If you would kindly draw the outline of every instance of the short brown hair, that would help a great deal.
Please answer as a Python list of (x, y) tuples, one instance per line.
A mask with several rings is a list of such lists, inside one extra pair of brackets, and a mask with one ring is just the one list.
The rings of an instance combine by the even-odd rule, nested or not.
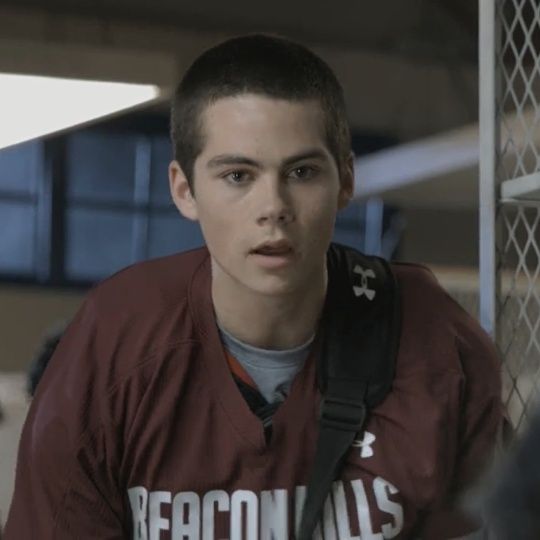
[(172, 101), (171, 116), (171, 135), (174, 157), (179, 163), (193, 191), (194, 162), (204, 148), (204, 136), (202, 132), (201, 115), (205, 108), (219, 99), (249, 93), (293, 101), (315, 99), (320, 102), (325, 117), (326, 141), (340, 171), (351, 151), (350, 138), (342, 87), (330, 67), (306, 47), (282, 38), (266, 35), (256, 34), (231, 39), (211, 48), (198, 57), (188, 70), (176, 90)]

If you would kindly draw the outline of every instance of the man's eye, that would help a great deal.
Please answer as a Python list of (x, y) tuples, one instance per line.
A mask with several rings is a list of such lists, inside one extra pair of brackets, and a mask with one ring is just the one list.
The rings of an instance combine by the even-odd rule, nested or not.
[(225, 178), (229, 181), (234, 184), (238, 184), (247, 181), (248, 178), (248, 174), (244, 171), (233, 171), (225, 175)]
[(289, 174), (289, 176), (298, 179), (308, 179), (312, 177), (316, 172), (315, 168), (308, 166), (302, 166), (293, 168)]

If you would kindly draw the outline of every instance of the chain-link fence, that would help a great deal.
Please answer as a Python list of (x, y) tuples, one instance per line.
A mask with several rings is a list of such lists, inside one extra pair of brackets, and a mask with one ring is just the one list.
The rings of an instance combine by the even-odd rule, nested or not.
[(537, 396), (540, 383), (540, 255), (539, 247), (540, 217), (540, 207), (529, 207), (516, 203), (502, 203), (499, 216), (501, 224), (500, 260), (501, 270), (507, 279), (502, 280), (499, 301), (498, 325), (499, 329), (497, 342), (504, 360), (503, 367), (503, 395), (510, 419), (514, 427), (519, 430), (525, 426), (531, 407)]
[(512, 425), (519, 431), (524, 427), (540, 387), (540, 128), (540, 4), (538, 0), (495, 0), (495, 6), (495, 104), (495, 155), (496, 215), (495, 233), (497, 281), (496, 314), (496, 338), (503, 360), (503, 396)]

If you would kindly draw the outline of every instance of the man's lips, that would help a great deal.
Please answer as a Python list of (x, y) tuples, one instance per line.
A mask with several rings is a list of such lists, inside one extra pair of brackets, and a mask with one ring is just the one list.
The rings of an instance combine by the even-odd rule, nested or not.
[(275, 271), (286, 268), (294, 261), (295, 253), (293, 246), (290, 242), (283, 240), (282, 241), (266, 242), (260, 244), (249, 253), (253, 258), (254, 262), (261, 267), (269, 271)]
[(285, 240), (280, 240), (278, 241), (261, 243), (250, 252), (254, 254), (273, 256), (272, 255), (280, 256), (278, 255), (287, 255), (293, 253), (293, 248), (291, 243)]

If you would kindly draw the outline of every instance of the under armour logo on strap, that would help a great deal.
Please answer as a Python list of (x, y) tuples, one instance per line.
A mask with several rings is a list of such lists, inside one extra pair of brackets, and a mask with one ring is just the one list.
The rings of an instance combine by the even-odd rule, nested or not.
[(361, 438), (357, 437), (352, 443), (352, 447), (356, 448), (360, 448), (360, 454), (361, 458), (368, 458), (373, 456), (374, 452), (372, 446), (376, 439), (375, 435), (370, 432), (365, 431), (361, 437)]
[(360, 297), (363, 295), (365, 295), (369, 301), (373, 300), (376, 294), (375, 290), (368, 287), (368, 278), (375, 278), (376, 276), (372, 269), (363, 269), (360, 265), (356, 265), (353, 270), (354, 273), (361, 276), (361, 286), (353, 286), (353, 289), (355, 296)]

